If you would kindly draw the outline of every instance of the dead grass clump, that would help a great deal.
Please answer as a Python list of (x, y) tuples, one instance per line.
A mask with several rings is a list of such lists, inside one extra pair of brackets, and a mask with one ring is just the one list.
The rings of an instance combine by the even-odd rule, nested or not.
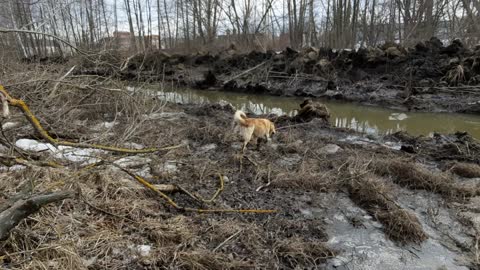
[(375, 211), (375, 217), (384, 225), (384, 230), (387, 236), (394, 241), (399, 242), (403, 244), (411, 243), (415, 243), (419, 244), (428, 238), (428, 237), (423, 229), (421, 224), (415, 215), (404, 209), (397, 208), (399, 209), (392, 209), (388, 211)]
[(211, 244), (210, 249), (225, 253), (235, 253), (242, 256), (249, 257), (253, 255), (256, 256), (262, 256), (261, 251), (265, 246), (265, 239), (261, 236), (264, 232), (262, 228), (257, 226), (254, 224), (240, 221), (233, 219), (228, 219), (224, 220), (213, 220), (209, 222), (210, 227), (213, 233), (209, 242)]
[(391, 187), (386, 183), (375, 177), (371, 176), (367, 176), (362, 178), (352, 180), (349, 187), (349, 191), (351, 199), (361, 206), (368, 209), (373, 208), (379, 208), (387, 210), (390, 208), (395, 206), (393, 202), (394, 202), (393, 197), (391, 194)]
[(449, 164), (450, 170), (451, 171), (456, 174), (462, 177), (469, 178), (475, 178), (480, 177), (480, 166), (476, 164), (459, 162), (456, 162), (452, 164)]
[(173, 217), (165, 220), (161, 223), (157, 223), (153, 220), (147, 222), (141, 226), (148, 239), (156, 244), (156, 245), (161, 247), (174, 246), (184, 243), (185, 244), (189, 242), (193, 241), (195, 235), (193, 229), (185, 216), (180, 215), (180, 216)]
[(393, 179), (396, 183), (411, 189), (421, 189), (436, 193), (449, 198), (462, 198), (474, 196), (479, 193), (478, 188), (474, 187), (469, 188), (460, 186), (456, 184), (450, 175), (443, 173), (434, 173), (429, 171), (425, 168), (413, 162), (400, 160), (382, 161), (378, 160), (373, 164), (375, 172), (384, 175), (388, 175), (393, 177)]
[(200, 270), (221, 269), (237, 269), (253, 267), (254, 266), (250, 263), (235, 259), (232, 257), (224, 254), (212, 252), (207, 250), (199, 250), (197, 251), (179, 252), (174, 260), (176, 260), (171, 264), (174, 269), (196, 269)]
[(388, 175), (393, 176), (395, 182), (403, 186), (414, 189), (421, 189), (441, 194), (450, 193), (453, 182), (453, 179), (444, 174), (438, 173), (433, 173), (413, 162), (405, 161), (396, 159), (395, 160), (384, 161), (378, 160), (373, 164), (375, 172), (376, 172), (382, 175)]
[(463, 65), (459, 64), (460, 65), (456, 65), (455, 67), (448, 71), (444, 78), (451, 86), (455, 86), (461, 83), (465, 82), (465, 73)]
[(413, 243), (420, 243), (427, 239), (427, 236), (415, 215), (402, 208), (394, 201), (391, 189), (387, 184), (380, 179), (370, 175), (366, 175), (352, 180), (349, 186), (349, 193), (352, 200), (371, 214), (375, 216), (377, 220), (383, 224), (385, 233), (391, 240), (402, 244)]
[(338, 182), (336, 178), (327, 173), (321, 174), (309, 174), (297, 172), (295, 173), (281, 173), (271, 182), (271, 186), (274, 187), (288, 189), (294, 189), (323, 192), (333, 191), (337, 186)]
[(303, 239), (296, 237), (291, 237), (278, 241), (275, 245), (275, 252), (282, 263), (292, 269), (303, 269), (310, 268), (313, 266), (317, 267), (328, 259), (336, 256), (336, 252), (328, 247), (323, 242), (318, 242), (304, 241)]

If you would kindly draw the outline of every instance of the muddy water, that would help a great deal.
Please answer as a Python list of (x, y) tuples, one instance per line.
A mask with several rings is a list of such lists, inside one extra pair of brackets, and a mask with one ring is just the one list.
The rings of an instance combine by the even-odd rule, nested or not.
[[(372, 134), (384, 135), (403, 130), (414, 135), (430, 135), (434, 132), (447, 133), (453, 133), (457, 131), (466, 131), (478, 139), (480, 139), (480, 116), (451, 113), (434, 113), (404, 112), (388, 109), (349, 103), (343, 103), (331, 101), (322, 101), (327, 105), (332, 114), (331, 122), (336, 126), (355, 129), (357, 131)], [(279, 114), (294, 114), (303, 99), (291, 97), (280, 97), (260, 95), (215, 91), (206, 91), (187, 89), (177, 89), (174, 91), (163, 91), (162, 96), (164, 100), (181, 103), (208, 103), (224, 101), (229, 102), (237, 108), (249, 111), (258, 114), (272, 113)]]

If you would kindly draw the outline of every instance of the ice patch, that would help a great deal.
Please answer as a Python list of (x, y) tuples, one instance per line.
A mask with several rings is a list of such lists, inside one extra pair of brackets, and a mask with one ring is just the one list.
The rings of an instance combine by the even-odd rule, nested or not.
[(335, 144), (328, 144), (326, 145), (320, 149), (320, 153), (328, 154), (332, 154), (337, 153), (340, 149), (341, 151), (341, 147)]
[(213, 150), (217, 148), (217, 145), (213, 143), (209, 144), (208, 144), (201, 147), (200, 148), (199, 150), (202, 152), (207, 152)]
[(137, 143), (132, 142), (128, 142), (124, 144), (124, 147), (134, 149), (143, 149), (144, 147), (145, 146)]
[(87, 149), (69, 147), (67, 146), (59, 146), (57, 151), (53, 151), (54, 153), (54, 157), (59, 159), (63, 159), (74, 162), (88, 163), (88, 164), (97, 162), (101, 161), (98, 159), (94, 157), (100, 153), (104, 153), (104, 151), (96, 149), (92, 149), (86, 148)]
[(151, 250), (151, 246), (149, 245), (139, 245), (138, 244), (137, 249), (140, 254), (140, 255), (144, 257), (149, 255)]
[(163, 165), (163, 170), (168, 173), (174, 173), (178, 171), (178, 168), (176, 164), (176, 161), (166, 161)]
[(119, 124), (117, 123), (119, 122), (113, 121), (111, 122), (103, 122), (98, 124), (93, 127), (94, 131), (95, 130), (110, 129)]
[(26, 151), (41, 152), (46, 151), (50, 151), (55, 158), (62, 159), (74, 162), (88, 163), (92, 163), (100, 161), (94, 157), (100, 153), (104, 153), (105, 151), (97, 149), (81, 148), (76, 148), (68, 146), (61, 146), (55, 147), (49, 143), (42, 143), (35, 140), (29, 139), (20, 139), (16, 141), (15, 145), (21, 149)]
[(114, 162), (116, 164), (123, 167), (136, 167), (146, 165), (150, 163), (151, 161), (151, 159), (139, 156), (128, 156), (123, 158), (122, 158)]
[(408, 117), (409, 116), (404, 113), (393, 113), (389, 116), (389, 120), (400, 121), (404, 120), (408, 118)]
[(56, 149), (51, 144), (47, 143), (42, 143), (35, 140), (29, 139), (20, 139), (16, 141), (15, 145), (21, 149), (26, 151), (30, 151), (39, 152), (49, 150), (55, 151)]
[[(132, 245), (128, 245), (128, 248), (132, 251), (143, 257), (149, 256), (151, 251), (151, 246), (149, 245), (135, 245), (137, 246)], [(134, 255), (134, 259), (135, 258), (138, 256)], [(116, 252), (115, 248), (113, 252)], [(119, 250), (118, 252), (120, 252)]]
[(26, 169), (26, 166), (17, 164), (18, 165), (14, 165), (10, 167), (4, 166), (0, 166), (0, 170), (1, 172), (14, 171), (18, 171)]
[(20, 122), (7, 122), (3, 124), (2, 127), (3, 130), (7, 130), (15, 128), (20, 126), (23, 124)]

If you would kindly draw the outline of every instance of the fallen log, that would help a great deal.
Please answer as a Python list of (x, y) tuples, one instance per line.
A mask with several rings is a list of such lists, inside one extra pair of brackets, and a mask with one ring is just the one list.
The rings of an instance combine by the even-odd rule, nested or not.
[(0, 240), (5, 240), (8, 236), (11, 230), (16, 226), (24, 219), (29, 216), (39, 211), (44, 205), (55, 202), (70, 198), (73, 196), (73, 192), (69, 191), (62, 191), (53, 193), (33, 196), (29, 198), (22, 198), (17, 201), (7, 209), (0, 213)]

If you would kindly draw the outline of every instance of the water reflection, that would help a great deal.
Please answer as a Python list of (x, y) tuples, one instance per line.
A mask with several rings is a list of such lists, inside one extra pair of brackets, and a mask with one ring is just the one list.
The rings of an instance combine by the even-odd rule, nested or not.
[[(480, 138), (480, 116), (450, 113), (411, 113), (349, 103), (343, 103), (328, 101), (322, 101), (327, 105), (332, 114), (331, 120), (337, 127), (350, 128), (360, 132), (371, 134), (388, 134), (402, 130), (414, 135), (430, 135), (434, 132), (449, 133), (453, 133), (457, 131), (467, 131), (479, 140)], [(225, 101), (230, 103), (237, 108), (257, 114), (265, 114), (269, 113), (294, 115), (300, 104), (304, 98), (286, 97), (279, 97), (236, 93), (216, 91), (204, 91), (185, 89), (179, 89), (174, 91), (163, 91), (158, 95), (163, 99), (173, 102), (184, 103), (194, 103), (199, 104)]]

